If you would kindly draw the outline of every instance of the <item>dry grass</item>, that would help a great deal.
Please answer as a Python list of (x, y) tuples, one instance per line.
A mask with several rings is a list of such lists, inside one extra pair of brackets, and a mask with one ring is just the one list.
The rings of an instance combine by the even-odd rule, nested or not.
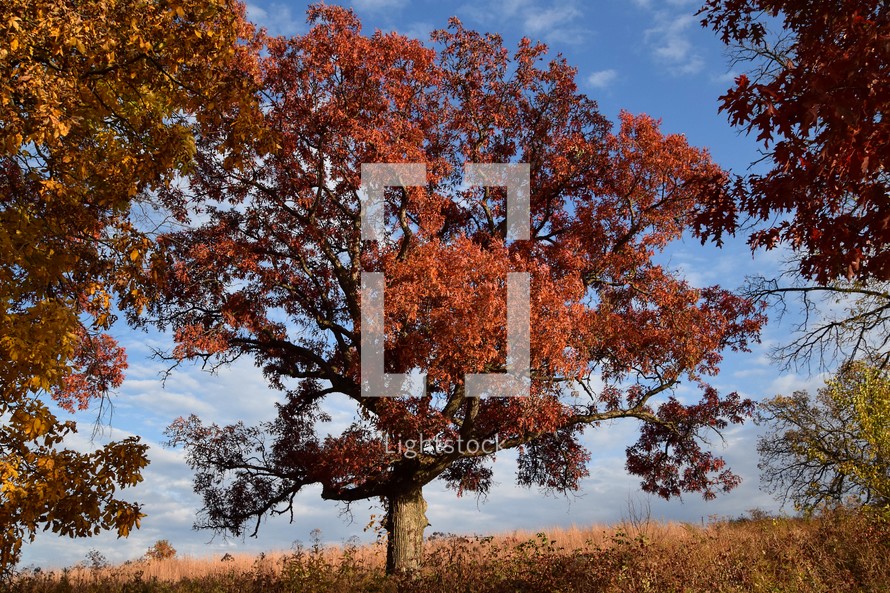
[[(51, 573), (56, 578), (66, 575), (71, 582), (85, 582), (110, 579), (130, 580), (139, 575), (142, 579), (169, 582), (218, 576), (233, 572), (238, 574), (254, 571), (280, 576), (289, 560), (293, 558), (293, 552), (276, 551), (259, 555), (247, 554), (227, 554), (223, 561), (219, 555), (200, 557), (183, 555), (161, 560), (140, 560), (112, 567), (92, 568), (84, 564)], [(539, 531), (517, 530), (492, 536), (491, 538), (434, 533), (428, 536), (427, 554), (450, 548), (457, 541), (463, 546), (483, 548), (509, 548), (545, 537), (556, 553), (570, 553), (594, 546), (603, 546), (613, 542), (617, 534), (624, 533), (631, 538), (644, 537), (653, 542), (682, 541), (697, 529), (680, 523), (665, 523), (655, 522), (639, 525), (627, 521), (615, 526), (596, 525), (588, 526), (555, 527)], [(380, 545), (369, 544), (352, 548), (348, 555), (346, 546), (328, 546), (309, 551), (335, 566), (342, 563), (346, 554), (359, 563), (383, 568), (385, 560), (385, 549)]]
[[(185, 555), (159, 560), (138, 560), (115, 566), (93, 568), (83, 564), (51, 573), (54, 578), (59, 579), (65, 576), (72, 582), (82, 583), (94, 581), (139, 579), (151, 581), (174, 582), (218, 577), (233, 573), (244, 574), (253, 572), (280, 577), (294, 557), (294, 552), (277, 551), (258, 555), (250, 554), (226, 554), (223, 560), (219, 555), (199, 557)], [(368, 545), (354, 548), (351, 554), (355, 560), (364, 564), (384, 566), (385, 552), (380, 546)], [(348, 555), (344, 547), (329, 546), (306, 552), (334, 566), (339, 566)]]
[(797, 592), (890, 591), (890, 527), (884, 520), (859, 513), (835, 512), (811, 520), (768, 518), (755, 520), (716, 522), (705, 526), (653, 522), (638, 517), (615, 526), (579, 526), (536, 533), (518, 531), (487, 537), (432, 534), (426, 547), (425, 569), (411, 578), (386, 577), (383, 573), (384, 551), (380, 544), (357, 547), (322, 548), (318, 545), (298, 551), (257, 556), (237, 555), (226, 561), (215, 558), (179, 558), (134, 563), (101, 569), (77, 568), (51, 574), (21, 575), (9, 590), (22, 593), (100, 592), (115, 593), (195, 592), (242, 593), (277, 591), (316, 593), (360, 591), (385, 593), (542, 592), (736, 591)]
[(167, 582), (174, 582), (182, 580), (216, 576), (232, 571), (240, 573), (256, 570), (277, 572), (276, 568), (286, 556), (283, 551), (259, 556), (248, 554), (233, 554), (223, 561), (218, 557), (203, 557), (181, 556), (159, 560), (140, 560), (121, 565), (96, 569), (82, 565), (70, 568), (65, 571), (54, 573), (58, 579), (64, 573), (71, 581), (80, 582), (112, 578), (125, 580), (134, 578), (138, 573), (142, 579), (149, 580), (155, 579)]
[[(109, 579), (132, 579), (141, 574), (142, 579), (169, 582), (218, 576), (233, 572), (240, 574), (256, 571), (279, 576), (293, 556), (293, 552), (278, 551), (261, 554), (227, 554), (224, 561), (219, 555), (199, 557), (183, 555), (161, 560), (141, 560), (104, 568), (92, 568), (83, 564), (51, 573), (56, 579), (65, 575), (71, 582), (84, 582)], [(548, 528), (542, 531), (517, 530), (495, 535), (490, 538), (435, 533), (427, 537), (427, 553), (450, 548), (457, 541), (464, 546), (481, 548), (498, 547), (514, 547), (526, 542), (540, 540), (542, 532), (556, 553), (569, 553), (590, 547), (608, 545), (619, 532), (627, 533), (630, 538), (642, 536), (653, 542), (682, 541), (695, 528), (679, 523), (661, 523), (653, 522), (640, 525), (627, 521), (615, 526), (595, 525)], [(358, 563), (383, 568), (387, 551), (380, 545), (369, 544), (352, 548), (347, 555), (347, 546), (328, 546), (309, 551), (335, 566), (341, 565), (346, 555)]]

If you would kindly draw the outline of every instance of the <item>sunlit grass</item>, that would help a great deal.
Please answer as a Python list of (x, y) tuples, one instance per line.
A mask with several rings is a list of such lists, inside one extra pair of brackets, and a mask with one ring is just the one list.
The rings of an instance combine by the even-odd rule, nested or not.
[(763, 518), (735, 521), (719, 521), (704, 525), (653, 522), (641, 517), (612, 526), (578, 526), (534, 532), (515, 531), (491, 536), (458, 536), (433, 532), (428, 539), (424, 570), (410, 577), (388, 577), (383, 574), (385, 548), (381, 545), (326, 547), (315, 545), (292, 551), (265, 554), (199, 558), (184, 557), (131, 563), (103, 568), (78, 567), (44, 574), (24, 573), (11, 586), (11, 591), (25, 593), (98, 592), (217, 592), (248, 593), (264, 591), (325, 592), (505, 592), (770, 591), (828, 592), (853, 591), (890, 591), (890, 528), (885, 521), (854, 512), (833, 512), (811, 519)]

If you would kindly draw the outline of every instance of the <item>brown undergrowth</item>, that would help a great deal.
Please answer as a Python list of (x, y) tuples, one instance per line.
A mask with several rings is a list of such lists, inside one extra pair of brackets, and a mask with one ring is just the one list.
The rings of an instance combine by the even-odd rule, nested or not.
[(82, 567), (49, 573), (24, 572), (6, 588), (14, 593), (221, 593), (300, 592), (310, 593), (377, 592), (381, 593), (622, 592), (822, 592), (861, 591), (890, 592), (890, 525), (883, 519), (852, 511), (834, 511), (811, 519), (765, 518), (713, 522), (704, 526), (631, 519), (611, 528), (600, 527), (557, 529), (535, 534), (520, 532), (484, 537), (467, 537), (435, 533), (428, 539), (424, 570), (410, 577), (388, 577), (383, 574), (383, 551), (379, 545), (326, 548), (317, 544), (287, 553), (207, 559), (177, 558), (100, 568)]

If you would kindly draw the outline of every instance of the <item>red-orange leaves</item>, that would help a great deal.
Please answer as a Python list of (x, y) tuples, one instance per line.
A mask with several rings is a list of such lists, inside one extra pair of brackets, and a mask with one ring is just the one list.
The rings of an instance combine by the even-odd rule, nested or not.
[[(861, 281), (890, 279), (890, 211), (888, 171), (890, 164), (890, 58), (890, 6), (884, 0), (845, 0), (836, 4), (814, 0), (707, 0), (702, 23), (719, 32), (724, 43), (743, 46), (740, 54), (751, 61), (754, 79), (742, 74), (721, 99), (720, 110), (727, 113), (731, 124), (756, 136), (769, 158), (767, 171), (753, 173), (729, 189), (739, 210), (762, 224), (748, 237), (752, 247), (772, 248), (782, 242), (800, 254), (798, 270), (805, 278), (824, 284), (840, 278)], [(718, 202), (704, 202), (700, 223), (706, 236), (736, 227), (735, 208), (726, 209), (726, 196), (716, 193)]]
[[(394, 34), (363, 35), (355, 15), (339, 7), (317, 6), (311, 9), (312, 30), (292, 39), (267, 39), (269, 53), (261, 62), (265, 124), (277, 147), (265, 153), (246, 146), (243, 170), (233, 171), (220, 164), (213, 141), (199, 147), (198, 166), (188, 180), (194, 194), (209, 196), (206, 222), (165, 238), (168, 259), (159, 268), (165, 295), (152, 309), (161, 325), (176, 330), (177, 354), (188, 357), (249, 355), (263, 368), (273, 387), (288, 390), (276, 420), (257, 433), (240, 426), (206, 432), (173, 427), (176, 440), (187, 447), (207, 508), (208, 526), (237, 531), (256, 516), (288, 509), (294, 493), (307, 483), (320, 483), (326, 498), (348, 501), (377, 496), (392, 497), (441, 477), (459, 491), (486, 491), (492, 475), (485, 461), (498, 448), (524, 448), (520, 460), (520, 482), (560, 490), (579, 487), (589, 455), (579, 440), (582, 427), (626, 416), (654, 424), (677, 464), (705, 480), (686, 480), (687, 489), (708, 491), (718, 462), (692, 446), (698, 426), (741, 421), (732, 398), (697, 408), (671, 404), (661, 412), (651, 409), (657, 396), (685, 381), (713, 394), (701, 379), (716, 372), (721, 350), (755, 339), (762, 319), (747, 301), (720, 289), (694, 290), (675, 272), (653, 263), (653, 255), (688, 229), (694, 211), (724, 174), (703, 150), (690, 147), (682, 136), (662, 134), (652, 118), (623, 113), (616, 132), (574, 83), (575, 71), (561, 59), (545, 62), (546, 48), (524, 40), (512, 55), (498, 37), (466, 30), (456, 21), (434, 35), (437, 50)], [(508, 273), (528, 273), (530, 285), (530, 397), (467, 398), (466, 374), (506, 372)], [(361, 397), (362, 272), (384, 275), (384, 373), (426, 372), (423, 397)], [(506, 241), (507, 189), (468, 185), (462, 174), (468, 163), (528, 163), (530, 174), (530, 238)], [(374, 241), (362, 241), (362, 164), (417, 163), (426, 167), (426, 184), (383, 191), (385, 233)], [(319, 410), (331, 399), (354, 406), (355, 416), (326, 437)], [(659, 462), (633, 466), (654, 485), (673, 480)], [(219, 457), (213, 451), (231, 435), (237, 458)], [(686, 413), (689, 430), (667, 422)], [(211, 127), (201, 137), (214, 138), (220, 133)], [(272, 446), (257, 436), (266, 431)]]
[(577, 437), (581, 430), (579, 425), (557, 431), (545, 433), (539, 438), (520, 448), (518, 460), (519, 470), (516, 478), (521, 485), (540, 487), (548, 491), (565, 492), (571, 490), (577, 490), (580, 486), (580, 480), (588, 476), (587, 464), (590, 459), (590, 453), (578, 444)]
[(712, 388), (707, 388), (699, 404), (685, 406), (673, 397), (659, 408), (656, 420), (645, 424), (638, 442), (627, 450), (628, 457), (626, 467), (631, 473), (645, 477), (642, 485), (644, 490), (666, 498), (679, 495), (683, 492), (702, 492), (706, 499), (714, 498), (717, 492), (730, 490), (740, 483), (740, 478), (727, 469), (723, 459), (701, 449), (700, 440), (708, 429), (717, 432), (732, 423), (739, 423), (753, 415), (754, 405), (750, 400), (742, 400), (737, 394), (733, 393), (721, 399)]
[(124, 378), (123, 371), (127, 368), (126, 355), (124, 351), (111, 336), (104, 334), (91, 335), (85, 330), (81, 328), (72, 359), (73, 372), (64, 378), (61, 388), (54, 391), (52, 396), (62, 408), (72, 412), (76, 409), (83, 410), (88, 407), (92, 399), (107, 396), (111, 390), (120, 386)]

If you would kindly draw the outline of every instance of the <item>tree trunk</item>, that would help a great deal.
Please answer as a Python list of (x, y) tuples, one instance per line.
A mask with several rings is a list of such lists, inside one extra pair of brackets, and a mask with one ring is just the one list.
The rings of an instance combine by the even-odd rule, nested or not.
[(422, 562), (423, 540), (423, 534), (428, 522), (425, 514), (427, 504), (423, 497), (421, 486), (388, 496), (387, 536), (387, 559), (386, 568), (387, 574), (404, 573), (410, 573), (420, 568)]

